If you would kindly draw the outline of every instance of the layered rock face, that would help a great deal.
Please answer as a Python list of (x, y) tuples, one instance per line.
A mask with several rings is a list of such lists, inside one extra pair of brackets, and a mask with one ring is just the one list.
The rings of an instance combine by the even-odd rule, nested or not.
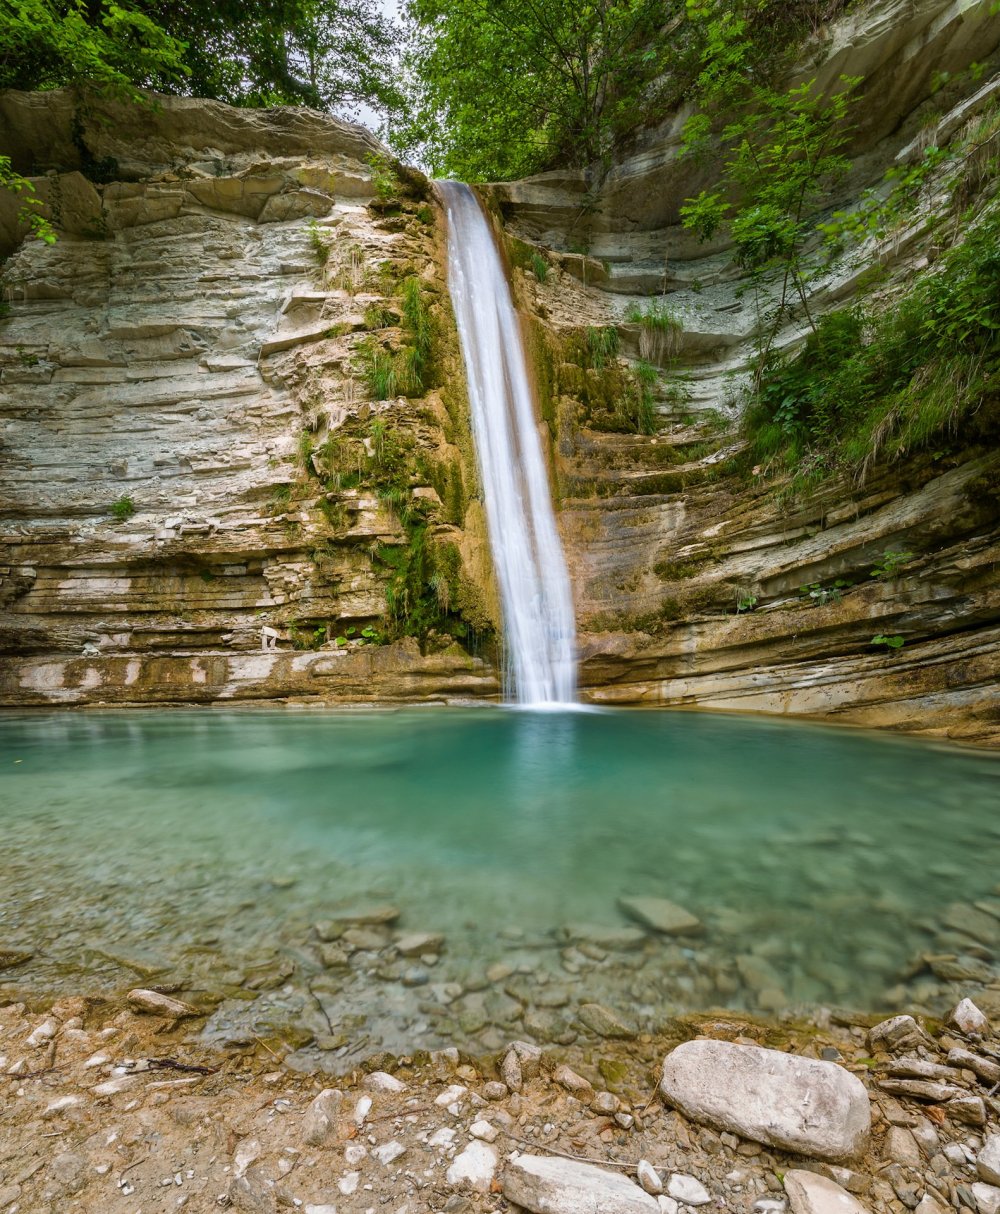
[[(369, 158), (380, 149), (368, 131), (305, 111), (242, 112), (214, 103), (166, 98), (150, 109), (84, 108), (69, 93), (7, 94), (0, 101), (3, 148), (35, 182), (61, 235), (57, 245), (24, 242), (2, 269), (6, 317), (0, 323), (3, 500), (0, 513), (0, 702), (7, 704), (169, 702), (258, 699), (417, 699), (492, 695), (497, 687), (492, 667), (444, 636), (423, 651), (414, 637), (381, 645), (392, 566), (378, 556), (408, 551), (401, 505), (331, 467), (323, 443), (346, 427), (358, 436), (400, 434), (422, 458), (421, 471), (404, 482), (433, 535), (472, 555), (456, 561), (453, 580), (488, 599), (488, 571), (475, 570), (480, 543), (464, 529), (465, 491), (446, 520), (433, 482), (475, 486), (471, 453), (436, 392), (375, 402), (363, 379), (361, 342), (388, 353), (398, 344), (400, 278), (417, 278), (442, 337), (440, 360), (447, 363), (451, 317), (437, 255), (433, 202), (378, 209)], [(9, 253), (19, 239), (16, 202), (4, 195), (0, 234)], [(369, 310), (382, 309), (374, 334)]]
[[(834, 475), (804, 488), (778, 478), (732, 474), (727, 460), (740, 450), (738, 414), (757, 321), (753, 293), (742, 286), (725, 244), (700, 245), (680, 225), (679, 207), (713, 178), (678, 155), (684, 113), (638, 139), (635, 150), (595, 190), (581, 174), (552, 174), (489, 188), (489, 196), (506, 231), (515, 280), (534, 335), (544, 411), (556, 444), (555, 472), (582, 636), (581, 681), (584, 696), (598, 703), (682, 705), (818, 716), (994, 744), (1000, 739), (1000, 507), (997, 451), (943, 440), (939, 447), (869, 470), (863, 481)], [(996, 104), (1000, 18), (986, 4), (888, 0), (855, 7), (814, 41), (799, 78), (831, 83), (844, 73), (866, 77), (849, 174), (834, 205), (849, 206), (891, 166), (908, 164), (929, 142), (954, 143)], [(810, 306), (815, 315), (851, 302), (872, 267), (880, 267), (888, 291), (901, 290), (943, 247), (933, 204), (884, 241), (869, 240), (816, 280)], [(587, 360), (587, 329), (613, 327), (626, 366), (641, 358), (658, 367), (655, 436), (607, 433), (608, 400), (623, 387)], [(676, 329), (656, 334), (629, 320), (630, 305), (646, 306), (653, 295), (680, 321)], [(791, 324), (778, 336), (779, 348), (794, 349), (806, 330)], [(532, 252), (550, 258), (543, 283), (530, 270)], [(876, 635), (903, 636), (906, 645), (894, 650), (871, 644)], [(910, 559), (886, 570), (885, 552), (906, 553)], [(944, 228), (960, 239), (959, 219)]]

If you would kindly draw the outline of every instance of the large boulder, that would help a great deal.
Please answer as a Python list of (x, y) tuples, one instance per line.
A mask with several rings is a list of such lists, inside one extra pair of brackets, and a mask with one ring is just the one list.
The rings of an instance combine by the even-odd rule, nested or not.
[(523, 1155), (508, 1164), (501, 1181), (502, 1191), (507, 1200), (535, 1214), (658, 1214), (659, 1208), (657, 1201), (627, 1177), (592, 1165), (564, 1159)]
[(870, 1130), (870, 1103), (862, 1082), (840, 1066), (754, 1046), (710, 1040), (683, 1043), (665, 1058), (660, 1089), (664, 1099), (691, 1119), (769, 1145), (816, 1158), (835, 1160), (855, 1157), (867, 1147)]

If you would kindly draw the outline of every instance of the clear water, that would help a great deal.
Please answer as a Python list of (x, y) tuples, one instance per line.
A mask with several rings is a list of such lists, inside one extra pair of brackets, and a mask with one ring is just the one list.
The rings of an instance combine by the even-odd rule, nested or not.
[(446, 208), (448, 224), (448, 280), (466, 372), (473, 431), (481, 477), (492, 554), (501, 596), (507, 663), (507, 697), (525, 705), (566, 704), (576, 699), (575, 626), (570, 582), (556, 525), (521, 331), (505, 272), (488, 220), (470, 187), (459, 182), (441, 182), (438, 186)]
[[(30, 945), (36, 955), (27, 965), (0, 972), (0, 990), (116, 990), (159, 978), (192, 990), (229, 992), (263, 973), (289, 1018), (314, 1016), (305, 988), (318, 985), (329, 1031), (365, 1024), (371, 1047), (399, 1048), (454, 1039), (488, 1048), (498, 1034), (525, 1031), (502, 988), (512, 983), (527, 1012), (543, 986), (566, 995), (551, 1031), (572, 1036), (575, 1006), (594, 998), (649, 1021), (677, 1010), (774, 1004), (734, 958), (766, 964), (788, 1006), (847, 1005), (876, 1009), (898, 1000), (913, 955), (936, 948), (945, 906), (988, 896), (1000, 878), (1000, 762), (995, 756), (868, 734), (734, 717), (639, 711), (543, 712), (484, 708), (341, 712), (239, 711), (10, 714), (0, 718), (0, 945)], [(312, 925), (338, 907), (385, 899), (400, 907), (399, 931), (443, 931), (447, 948), (414, 987), (404, 985), (399, 971), (425, 965), (363, 950), (336, 976), (323, 970)], [(652, 937), (639, 953), (566, 953), (560, 930), (573, 921), (625, 926), (616, 898), (641, 894), (671, 898), (702, 918), (706, 934), (677, 942)], [(906, 988), (910, 1003), (946, 1001), (953, 992), (922, 977)], [(483, 974), (500, 961), (516, 972), (488, 985)]]

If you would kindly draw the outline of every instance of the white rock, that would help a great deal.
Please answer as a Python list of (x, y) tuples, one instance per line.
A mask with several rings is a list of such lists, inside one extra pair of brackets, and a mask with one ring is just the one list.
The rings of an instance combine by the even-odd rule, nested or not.
[(659, 1206), (655, 1198), (645, 1192), (627, 1177), (589, 1164), (559, 1158), (522, 1155), (508, 1164), (501, 1179), (504, 1198), (537, 1214), (659, 1214)]
[(791, 1170), (784, 1175), (784, 1186), (790, 1202), (792, 1214), (868, 1214), (866, 1208), (849, 1193), (827, 1177), (803, 1170)]
[(678, 1208), (678, 1202), (674, 1199), (666, 1195), (661, 1194), (657, 1196), (657, 1201), (659, 1210), (659, 1214), (677, 1214)]
[(435, 1098), (435, 1104), (442, 1107), (446, 1107), (454, 1103), (459, 1102), (468, 1094), (468, 1088), (462, 1085), (450, 1085)]
[(105, 1065), (110, 1061), (110, 1055), (104, 1052), (99, 1052), (94, 1054), (83, 1063), (84, 1069), (91, 1069)]
[(659, 1174), (653, 1166), (646, 1159), (640, 1159), (637, 1165), (637, 1178), (642, 1188), (651, 1195), (656, 1196), (663, 1192), (663, 1186)]
[(358, 1100), (355, 1107), (354, 1116), (355, 1123), (359, 1126), (363, 1124), (372, 1108), (373, 1102), (371, 1096), (363, 1095)]
[(990, 1185), (1000, 1186), (1000, 1135), (994, 1133), (986, 1136), (984, 1143), (978, 1155), (977, 1162), (977, 1173), (980, 1180)]
[(976, 1202), (979, 1214), (1000, 1214), (1000, 1188), (983, 1183), (978, 1182), (971, 1185), (971, 1190)]
[(568, 1091), (589, 1099), (593, 1093), (592, 1084), (585, 1078), (564, 1064), (560, 1064), (553, 1072), (552, 1077), (554, 1081)]
[(466, 1187), (483, 1192), (488, 1192), (492, 1184), (498, 1162), (497, 1152), (493, 1147), (484, 1142), (476, 1140), (469, 1144), (453, 1161), (446, 1174), (447, 1183), (455, 1187)]
[(360, 1172), (356, 1171), (351, 1171), (343, 1175), (338, 1181), (338, 1188), (341, 1193), (346, 1196), (352, 1195), (357, 1189), (360, 1181)]
[(473, 1137), (489, 1143), (494, 1142), (498, 1135), (499, 1130), (488, 1121), (483, 1118), (474, 1122), (470, 1127), (470, 1133)]
[(324, 1089), (315, 1097), (307, 1108), (303, 1120), (303, 1141), (310, 1146), (321, 1146), (328, 1140), (335, 1126), (337, 1114), (343, 1098), (343, 1093), (337, 1089)]
[(684, 1042), (665, 1058), (660, 1089), (665, 1100), (695, 1121), (769, 1145), (818, 1158), (835, 1160), (859, 1155), (868, 1145), (871, 1115), (868, 1095), (859, 1079), (835, 1063), (809, 1059), (769, 1049), (714, 1040)]
[(234, 1166), (233, 1173), (236, 1178), (241, 1178), (261, 1154), (261, 1143), (255, 1138), (249, 1138), (240, 1143), (234, 1154)]
[(46, 1044), (54, 1038), (58, 1030), (58, 1022), (52, 1018), (48, 1018), (36, 1027), (29, 1035), (26, 1040), (26, 1044), (30, 1047), (37, 1047)]
[(433, 1133), (428, 1140), (428, 1145), (438, 1148), (445, 1148), (450, 1147), (453, 1143), (457, 1133), (455, 1129), (448, 1127), (442, 1127)]
[(83, 1103), (82, 1098), (76, 1095), (66, 1095), (55, 1100), (48, 1104), (42, 1115), (46, 1119), (57, 1115), (72, 1108), (79, 1106)]
[(543, 1052), (541, 1048), (532, 1043), (521, 1040), (515, 1040), (510, 1043), (509, 1049), (515, 1053), (519, 1061), (523, 1078), (532, 1078), (539, 1074)]
[(675, 1173), (670, 1176), (666, 1187), (667, 1195), (681, 1203), (691, 1206), (698, 1206), (708, 1204), (711, 1199), (710, 1194), (702, 1183), (692, 1176), (681, 1173)]
[(322, 1204), (306, 1204), (304, 1208), (305, 1214), (337, 1214), (337, 1210), (335, 1206), (328, 1203)]
[(388, 1166), (406, 1152), (407, 1147), (397, 1140), (391, 1140), (372, 1149), (372, 1153), (384, 1166)]
[(406, 1084), (386, 1072), (376, 1071), (364, 1076), (363, 1086), (369, 1090), (394, 1093), (398, 1093), (406, 1090)]
[(169, 1018), (178, 1018), (194, 1014), (194, 1009), (182, 1002), (159, 992), (140, 988), (135, 988), (127, 993), (126, 997), (130, 1006), (135, 1010)]
[(915, 1209), (914, 1214), (952, 1214), (951, 1208), (945, 1206), (934, 1198), (928, 1191), (921, 1199)]
[(946, 1020), (948, 1024), (957, 1028), (967, 1036), (981, 1036), (989, 1031), (989, 1021), (983, 1012), (970, 999), (966, 998), (961, 1000), (951, 1012)]
[(345, 1161), (350, 1167), (354, 1167), (362, 1162), (368, 1156), (368, 1151), (366, 1147), (359, 1143), (349, 1143), (344, 1150), (344, 1155)]

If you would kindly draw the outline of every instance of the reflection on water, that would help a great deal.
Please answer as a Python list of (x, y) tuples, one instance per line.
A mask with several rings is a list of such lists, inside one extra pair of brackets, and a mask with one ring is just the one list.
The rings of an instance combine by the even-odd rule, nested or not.
[[(136, 978), (125, 966), (141, 955), (196, 984), (295, 949), (300, 969), (316, 944), (312, 923), (361, 898), (388, 898), (402, 909), (401, 930), (445, 932), (448, 944), (428, 983), (467, 982), (500, 959), (569, 984), (571, 997), (593, 994), (631, 1006), (640, 996), (675, 1007), (843, 1002), (879, 1005), (906, 979), (912, 957), (951, 944), (940, 921), (948, 904), (988, 897), (1000, 873), (997, 758), (900, 739), (740, 718), (643, 712), (523, 712), (483, 709), (332, 713), (220, 712), (57, 713), (0, 717), (0, 941), (31, 945), (37, 956), (23, 969), (0, 974), (0, 983), (121, 987)], [(671, 898), (701, 917), (708, 930), (695, 942), (650, 941), (640, 972), (599, 956), (569, 961), (556, 945), (565, 923), (624, 924), (615, 900), (631, 893)], [(929, 1002), (948, 993), (926, 972), (906, 989), (910, 999)]]

